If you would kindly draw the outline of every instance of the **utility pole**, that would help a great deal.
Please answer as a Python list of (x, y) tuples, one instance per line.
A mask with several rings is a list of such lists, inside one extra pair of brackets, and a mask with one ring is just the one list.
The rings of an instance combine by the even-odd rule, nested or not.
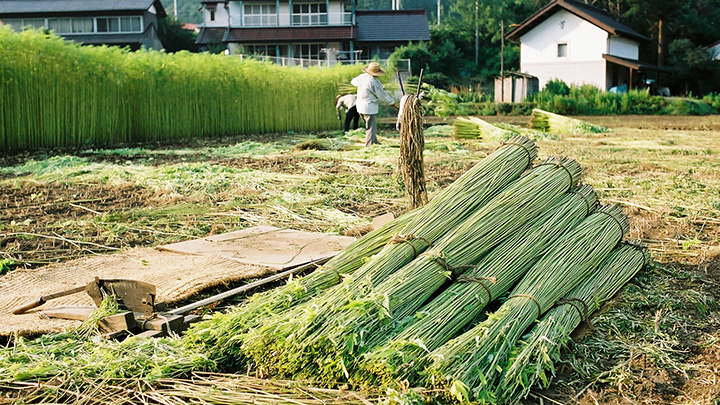
[(177, 22), (178, 18), (178, 5), (177, 0), (174, 0), (173, 4), (174, 6), (174, 13), (175, 19)]
[(501, 64), (500, 68), (501, 86), (501, 94), (502, 92), (501, 100), (502, 102), (506, 101), (504, 99), (505, 95), (504, 90), (504, 38), (504, 20), (501, 20), (501, 49), (500, 60)]
[(479, 62), (479, 21), (478, 23), (479, 17), (479, 0), (475, 0), (475, 64), (477, 65)]
[(441, 7), (441, 0), (437, 0), (437, 25), (440, 25), (440, 21)]

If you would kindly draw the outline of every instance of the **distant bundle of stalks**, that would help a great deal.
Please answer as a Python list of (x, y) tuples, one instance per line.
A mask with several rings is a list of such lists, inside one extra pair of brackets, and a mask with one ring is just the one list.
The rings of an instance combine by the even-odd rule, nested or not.
[(616, 205), (607, 205), (599, 208), (570, 232), (556, 242), (516, 285), (505, 302), (483, 322), (432, 352), (433, 364), (429, 367), (428, 379), (431, 384), (449, 388), (464, 400), (473, 397), (480, 400), (494, 400), (494, 388), (502, 375), (502, 366), (506, 363), (511, 350), (526, 329), (561, 298), (586, 278), (601, 263), (629, 229), (628, 219)]
[(264, 317), (276, 315), (315, 296), (320, 292), (340, 283), (342, 277), (353, 273), (371, 256), (378, 252), (422, 210), (414, 210), (389, 222), (352, 243), (321, 267), (304, 277), (292, 279), (284, 286), (271, 290), (253, 295), (248, 301), (226, 313), (215, 313), (212, 318), (193, 324), (184, 336), (185, 344), (203, 351), (211, 358), (233, 368), (242, 363), (238, 336), (263, 322)]
[[(516, 137), (504, 144), (438, 194), (422, 208), (423, 214), (414, 218), (388, 245), (343, 282), (316, 299), (283, 315), (266, 321), (262, 328), (251, 330), (248, 336), (241, 339), (245, 342), (242, 351), (252, 357), (256, 363), (276, 372), (282, 367), (285, 373), (291, 375), (295, 369), (303, 369), (302, 362), (294, 362), (296, 350), (290, 350), (283, 342), (288, 339), (299, 341), (325, 328), (323, 323), (330, 313), (365, 295), (393, 273), (414, 259), (448, 232), (454, 231), (457, 226), (486, 204), (504, 188), (521, 174), (536, 157), (536, 145), (525, 137)], [(289, 357), (285, 362), (278, 359), (283, 355)], [(273, 358), (267, 357), (273, 352)]]
[(551, 309), (514, 350), (514, 354), (505, 368), (506, 372), (498, 387), (496, 397), (502, 403), (509, 404), (514, 403), (526, 395), (533, 386), (546, 388), (550, 380), (549, 374), (554, 375), (554, 367), (553, 362), (559, 359), (560, 350), (564, 348), (570, 340), (570, 335), (575, 328), (601, 305), (613, 296), (639, 271), (650, 261), (648, 250), (642, 246), (624, 243), (614, 249), (594, 273), (571, 291)]
[(423, 124), (423, 108), (419, 98), (412, 94), (407, 94), (402, 98), (398, 121), (400, 136), (400, 150), (398, 162), (398, 166), (408, 199), (409, 208), (414, 209), (427, 203), (427, 193), (425, 183), (423, 153), (424, 147)]
[(559, 134), (567, 134), (574, 135), (598, 133), (604, 133), (609, 131), (606, 127), (591, 124), (581, 120), (567, 117), (538, 109), (533, 109), (531, 117), (531, 128), (537, 130)]
[(311, 373), (319, 381), (330, 382), (349, 377), (348, 369), (353, 368), (358, 355), (388, 341), (397, 326), (393, 323), (412, 314), (446, 282), (456, 278), (475, 264), (486, 253), (516, 230), (553, 204), (579, 180), (581, 173), (580, 165), (572, 159), (552, 159), (552, 162), (539, 165), (514, 182), (449, 234), (409, 264), (399, 269), (386, 280), (372, 290), (369, 296), (324, 314), (322, 325), (300, 339), (295, 336), (285, 342), (286, 350), (295, 355), (285, 360), (293, 363), (284, 367), (294, 372)]
[(449, 137), (453, 136), (454, 132), (454, 126), (448, 125), (434, 125), (425, 129), (424, 133), (426, 137)]
[(464, 327), (481, 314), (486, 305), (505, 292), (538, 260), (548, 247), (587, 216), (596, 204), (596, 195), (590, 186), (584, 185), (576, 188), (562, 196), (556, 204), (516, 231), (512, 235), (486, 255), (471, 269), (456, 279), (452, 285), (427, 304), (414, 316), (402, 321), (409, 325), (390, 342), (366, 354), (362, 362), (359, 377), (369, 382), (389, 384), (393, 381), (402, 379), (417, 380), (427, 352), (436, 349), (458, 333)]
[(507, 123), (494, 123), (495, 126), (504, 130), (516, 133), (526, 137), (534, 141), (547, 140), (556, 140), (561, 137), (557, 134), (551, 133), (535, 129), (522, 127), (520, 126)]
[(457, 139), (474, 139), (495, 140), (504, 141), (520, 134), (516, 132), (507, 130), (498, 127), (476, 117), (458, 117), (454, 123), (454, 137)]

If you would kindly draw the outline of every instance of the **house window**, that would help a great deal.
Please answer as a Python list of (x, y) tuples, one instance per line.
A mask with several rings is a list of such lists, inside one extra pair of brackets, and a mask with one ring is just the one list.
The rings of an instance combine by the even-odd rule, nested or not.
[(44, 19), (21, 19), (3, 20), (4, 24), (12, 25), (16, 31), (21, 31), (24, 27), (41, 28), (46, 28), (53, 31), (58, 34), (81, 34), (104, 33), (127, 32), (142, 32), (142, 17), (138, 16), (132, 17), (86, 17), (64, 18), (55, 18), (47, 19), (47, 26)]
[(568, 47), (567, 43), (558, 43), (557, 48), (557, 57), (560, 58), (564, 58), (568, 56)]
[(137, 32), (141, 31), (140, 21), (140, 17), (120, 17), (120, 32)]
[(277, 50), (276, 45), (272, 44), (243, 44), (242, 47), (242, 53), (252, 55), (256, 55), (277, 56)]
[(72, 29), (72, 33), (93, 33), (94, 29), (93, 18), (72, 18), (71, 21)]
[(22, 19), (4, 19), (1, 21), (3, 25), (7, 25), (11, 26), (14, 30), (18, 32), (22, 31), (24, 27)]
[(293, 3), (293, 25), (325, 25), (328, 23), (327, 16), (327, 7), (326, 3)]
[(310, 59), (320, 59), (320, 52), (324, 45), (325, 44), (292, 44), (293, 55), (291, 55), (295, 58)]
[(58, 34), (62, 34), (71, 33), (71, 19), (67, 18), (61, 19), (48, 19), (48, 28)]
[(127, 32), (142, 32), (142, 22), (141, 17), (119, 17), (97, 18), (97, 32), (102, 33)]
[(244, 13), (243, 18), (243, 26), (277, 26), (277, 9), (275, 4), (246, 4), (243, 9)]
[(215, 10), (209, 10), (210, 21), (215, 21)]
[(45, 28), (45, 20), (43, 19), (23, 19), (22, 21), (22, 25), (23, 27), (27, 27), (29, 26), (35, 29), (41, 28)]

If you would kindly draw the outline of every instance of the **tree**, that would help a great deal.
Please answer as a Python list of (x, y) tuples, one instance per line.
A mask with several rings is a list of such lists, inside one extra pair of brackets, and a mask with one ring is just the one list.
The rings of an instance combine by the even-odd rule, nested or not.
[(669, 61), (677, 70), (672, 79), (673, 88), (675, 92), (692, 93), (696, 95), (703, 95), (712, 92), (716, 92), (720, 91), (720, 62), (713, 60), (711, 55), (705, 47), (696, 45), (688, 39), (678, 39), (669, 44)]
[(183, 50), (187, 50), (193, 52), (197, 52), (196, 38), (196, 34), (192, 31), (182, 28), (182, 24), (169, 17), (158, 20), (158, 34), (162, 42), (164, 47), (167, 52), (175, 52)]

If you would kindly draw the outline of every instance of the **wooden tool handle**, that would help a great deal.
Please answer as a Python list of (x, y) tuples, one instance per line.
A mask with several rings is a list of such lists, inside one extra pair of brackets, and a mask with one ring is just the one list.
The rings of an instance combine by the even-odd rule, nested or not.
[(40, 306), (46, 302), (44, 298), (42, 297), (41, 297), (36, 300), (28, 303), (24, 305), (13, 310), (12, 313), (17, 315), (18, 314), (22, 314), (28, 311), (29, 310), (37, 307)]
[(42, 305), (49, 300), (61, 297), (83, 291), (84, 291), (88, 288), (85, 286), (81, 286), (75, 288), (44, 296), (39, 297), (38, 299), (13, 310), (12, 313), (15, 314), (20, 314), (24, 313), (29, 310), (37, 307)]

